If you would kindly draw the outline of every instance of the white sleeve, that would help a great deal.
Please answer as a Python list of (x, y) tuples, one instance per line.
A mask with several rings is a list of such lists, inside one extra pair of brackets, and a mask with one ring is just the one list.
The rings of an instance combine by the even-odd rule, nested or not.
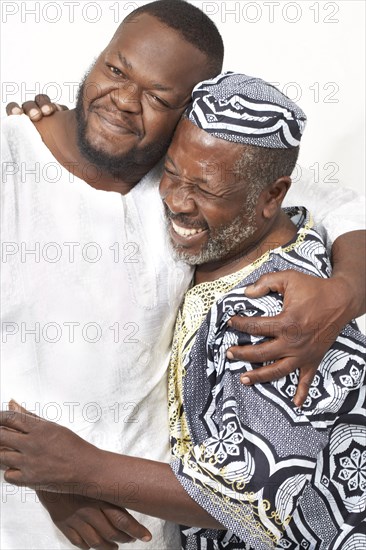
[(365, 197), (348, 188), (338, 185), (330, 183), (322, 183), (315, 184), (312, 180), (312, 172), (302, 169), (302, 177), (297, 181), (293, 182), (291, 187), (285, 199), (283, 206), (305, 206), (312, 214), (317, 228), (322, 235), (326, 237), (327, 247), (331, 247), (332, 243), (341, 235), (351, 231), (365, 229)]

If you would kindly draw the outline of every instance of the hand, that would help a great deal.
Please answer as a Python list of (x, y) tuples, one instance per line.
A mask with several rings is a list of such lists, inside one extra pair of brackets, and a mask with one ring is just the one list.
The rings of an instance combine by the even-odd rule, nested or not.
[(296, 406), (301, 406), (304, 402), (320, 362), (338, 336), (345, 324), (351, 320), (348, 310), (349, 300), (349, 290), (342, 278), (323, 279), (290, 270), (262, 276), (255, 284), (247, 287), (244, 294), (251, 298), (258, 298), (275, 291), (284, 295), (283, 310), (279, 315), (269, 318), (253, 318), (236, 316), (231, 319), (230, 325), (237, 330), (258, 336), (266, 336), (272, 338), (264, 343), (251, 346), (233, 347), (228, 350), (228, 357), (255, 363), (274, 361), (274, 363), (243, 374), (240, 382), (247, 384), (274, 381), (299, 369), (299, 381), (297, 390), (293, 400)]
[(21, 108), (17, 103), (13, 102), (7, 104), (6, 108), (6, 112), (8, 116), (13, 115), (17, 115), (26, 114), (31, 120), (36, 122), (40, 120), (45, 116), (49, 116), (53, 114), (57, 111), (61, 111), (68, 110), (66, 106), (57, 104), (51, 102), (49, 96), (42, 94), (35, 96), (34, 101), (28, 101), (22, 104)]
[(115, 542), (123, 543), (132, 542), (138, 539), (145, 542), (151, 539), (151, 533), (123, 508), (117, 507), (107, 503), (71, 494), (60, 494), (38, 491), (37, 493), (42, 504), (46, 508), (55, 524), (74, 546), (84, 549), (95, 548), (103, 550), (115, 550), (119, 548)]
[(5, 480), (16, 485), (23, 484), (40, 489), (63, 492), (67, 492), (69, 488), (83, 482), (85, 476), (91, 476), (94, 467), (99, 465), (101, 451), (78, 436), (68, 429), (31, 414), (27, 414), (18, 410), (0, 411), (0, 463), (8, 467), (5, 473)]

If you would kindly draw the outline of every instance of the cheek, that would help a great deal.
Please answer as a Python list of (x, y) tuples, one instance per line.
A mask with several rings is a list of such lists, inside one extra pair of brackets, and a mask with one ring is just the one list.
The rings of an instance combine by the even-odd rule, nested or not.
[(149, 135), (149, 142), (151, 138), (164, 141), (171, 138), (180, 119), (181, 113), (164, 112), (152, 109), (150, 106), (143, 109), (143, 118), (146, 134)]
[(230, 225), (241, 213), (241, 208), (237, 206), (234, 208), (224, 205), (217, 203), (206, 201), (201, 210), (209, 226), (213, 229), (219, 229), (226, 226)]
[(109, 80), (104, 76), (102, 72), (98, 71), (93, 71), (89, 76), (85, 83), (84, 90), (84, 104), (90, 105), (94, 101), (102, 97), (111, 92), (114, 88)]

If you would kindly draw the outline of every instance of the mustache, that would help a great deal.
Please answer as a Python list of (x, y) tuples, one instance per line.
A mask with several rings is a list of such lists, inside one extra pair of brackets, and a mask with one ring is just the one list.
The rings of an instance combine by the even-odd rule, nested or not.
[(110, 109), (102, 107), (97, 104), (91, 104), (88, 109), (89, 112), (106, 113), (113, 116), (119, 121), (130, 131), (135, 134), (139, 137), (142, 137), (142, 133), (140, 128), (132, 122), (119, 111), (115, 109)]
[(172, 213), (164, 201), (164, 206), (165, 212), (167, 219), (174, 221), (179, 223), (185, 227), (193, 229), (200, 229), (204, 230), (208, 229), (208, 225), (198, 220), (194, 220), (188, 215), (183, 213), (177, 214)]

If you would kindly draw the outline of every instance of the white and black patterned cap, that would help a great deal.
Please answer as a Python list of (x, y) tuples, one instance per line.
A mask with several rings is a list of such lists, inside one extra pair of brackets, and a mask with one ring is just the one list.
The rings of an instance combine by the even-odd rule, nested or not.
[(185, 114), (190, 121), (200, 128), (216, 137), (233, 142), (271, 148), (292, 148), (298, 146), (306, 124), (306, 115), (296, 104), (275, 87), (259, 78), (231, 72), (226, 72), (212, 79), (201, 82), (194, 89), (192, 93), (192, 103), (188, 108)]

